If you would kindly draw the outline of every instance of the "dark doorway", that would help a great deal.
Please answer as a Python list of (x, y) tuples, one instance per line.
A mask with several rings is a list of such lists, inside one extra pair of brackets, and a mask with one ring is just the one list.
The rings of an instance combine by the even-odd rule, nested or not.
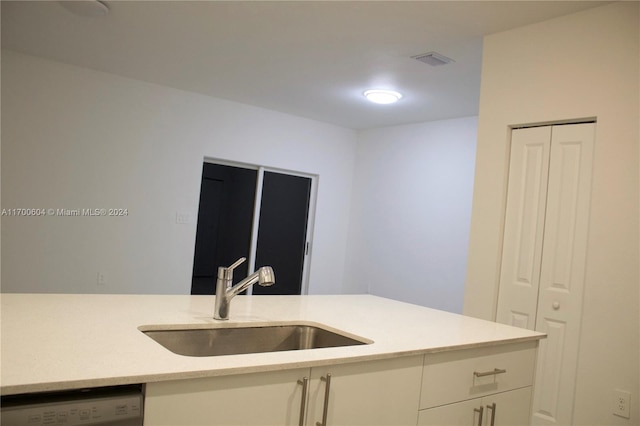
[[(199, 207), (191, 294), (215, 294), (215, 285), (218, 266), (228, 266), (241, 257), (247, 257), (250, 251), (251, 235), (256, 187), (257, 170), (214, 164), (204, 163)], [(246, 275), (246, 265), (241, 265), (233, 281), (237, 282)]]
[[(251, 244), (258, 176), (259, 170), (216, 164), (204, 163), (198, 217), (191, 294), (215, 294), (217, 267), (232, 265), (239, 257), (255, 258), (255, 269), (264, 266), (273, 266), (277, 283), (270, 287), (253, 286), (253, 294), (302, 294), (302, 288), (307, 242), (307, 226), (309, 213), (312, 178), (269, 171), (263, 172), (260, 207), (255, 252)], [(234, 275), (235, 284), (247, 275), (248, 262), (239, 267)]]
[(276, 278), (276, 284), (269, 287), (254, 286), (252, 294), (301, 294), (303, 277), (311, 184), (310, 178), (272, 172), (264, 173), (256, 258), (256, 268), (267, 265), (273, 267)]

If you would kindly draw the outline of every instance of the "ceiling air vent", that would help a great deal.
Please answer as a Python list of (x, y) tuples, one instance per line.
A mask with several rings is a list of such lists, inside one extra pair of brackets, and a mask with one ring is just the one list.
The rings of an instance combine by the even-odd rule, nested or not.
[(432, 66), (439, 66), (448, 64), (455, 61), (452, 59), (442, 55), (436, 52), (431, 52), (423, 54), (410, 57), (412, 58)]

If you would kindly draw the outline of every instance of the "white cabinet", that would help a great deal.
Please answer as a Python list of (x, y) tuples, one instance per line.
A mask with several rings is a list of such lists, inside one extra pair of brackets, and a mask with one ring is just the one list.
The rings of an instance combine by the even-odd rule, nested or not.
[[(422, 372), (423, 355), (410, 357), (404, 357), (385, 360), (313, 368), (307, 419), (307, 425), (323, 424), (323, 414), (326, 408), (326, 426), (343, 425), (392, 425), (416, 425)], [(330, 386), (328, 398), (325, 399), (328, 382)], [(327, 381), (327, 374), (330, 374), (330, 382)]]
[(222, 425), (226, 426), (243, 425), (299, 425), (302, 391), (302, 387), (297, 381), (309, 374), (309, 369), (296, 369), (248, 374), (150, 383), (146, 385), (145, 398), (144, 421), (145, 426), (153, 426)]
[(499, 293), (496, 317), (498, 322), (544, 332), (549, 336), (541, 342), (533, 406), (533, 423), (542, 425), (571, 424), (580, 331), (589, 222), (591, 181), (595, 130), (595, 122), (516, 129), (512, 131), (511, 151)]
[(528, 425), (530, 421), (532, 387), (536, 362), (537, 342), (524, 342), (488, 347), (425, 355), (418, 426), (457, 425), (461, 426), (518, 425)]
[[(186, 380), (171, 381), (147, 384), (145, 403), (145, 425), (225, 425), (311, 425), (321, 424), (326, 410), (326, 426), (351, 425), (416, 425), (423, 360), (422, 355), (375, 361), (319, 367)], [(305, 378), (308, 387), (303, 399)]]
[(538, 341), (529, 341), (484, 347), (353, 363), (205, 378), (150, 383), (146, 385), (145, 408), (145, 426), (172, 425), (216, 425), (339, 426), (466, 425), (473, 426), (528, 425), (531, 413), (531, 396)]
[(517, 426), (528, 425), (530, 421), (531, 387), (523, 388), (492, 395), (482, 398), (477, 398), (420, 411), (418, 426), (424, 426), (430, 425), (447, 426)]

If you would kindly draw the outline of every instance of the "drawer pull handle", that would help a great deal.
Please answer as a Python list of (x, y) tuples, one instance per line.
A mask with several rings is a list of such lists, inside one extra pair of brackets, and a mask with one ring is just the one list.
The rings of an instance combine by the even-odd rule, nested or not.
[(300, 411), (299, 426), (304, 426), (304, 422), (306, 407), (307, 394), (308, 390), (309, 381), (308, 377), (304, 377), (302, 380), (298, 380), (298, 384), (302, 385), (302, 391), (301, 404)]
[(480, 372), (474, 371), (474, 373), (473, 373), (475, 377), (483, 377), (492, 375), (496, 375), (506, 373), (506, 369), (499, 369), (495, 368), (494, 370), (485, 372)]
[(321, 376), (321, 381), (326, 381), (325, 390), (324, 400), (323, 415), (322, 422), (316, 422), (316, 426), (327, 426), (328, 410), (330, 392), (331, 378), (331, 374), (327, 372), (326, 378)]
[(482, 426), (483, 422), (483, 415), (484, 407), (482, 406), (479, 408), (475, 408), (474, 411), (479, 413), (479, 417), (477, 425), (480, 426)]
[(496, 403), (495, 402), (490, 405), (486, 405), (487, 409), (491, 410), (491, 415), (490, 426), (495, 426), (496, 405)]

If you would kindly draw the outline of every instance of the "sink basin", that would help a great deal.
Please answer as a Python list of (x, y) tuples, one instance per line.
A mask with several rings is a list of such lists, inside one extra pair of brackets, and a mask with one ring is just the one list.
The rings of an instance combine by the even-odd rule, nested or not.
[(158, 329), (153, 326), (139, 327), (142, 332), (170, 351), (180, 355), (200, 357), (239, 354), (314, 349), (368, 344), (372, 342), (365, 339), (347, 335), (336, 330), (332, 331), (318, 325), (300, 324), (281, 324), (279, 325), (203, 328), (187, 328), (190, 326), (171, 326), (170, 328)]

